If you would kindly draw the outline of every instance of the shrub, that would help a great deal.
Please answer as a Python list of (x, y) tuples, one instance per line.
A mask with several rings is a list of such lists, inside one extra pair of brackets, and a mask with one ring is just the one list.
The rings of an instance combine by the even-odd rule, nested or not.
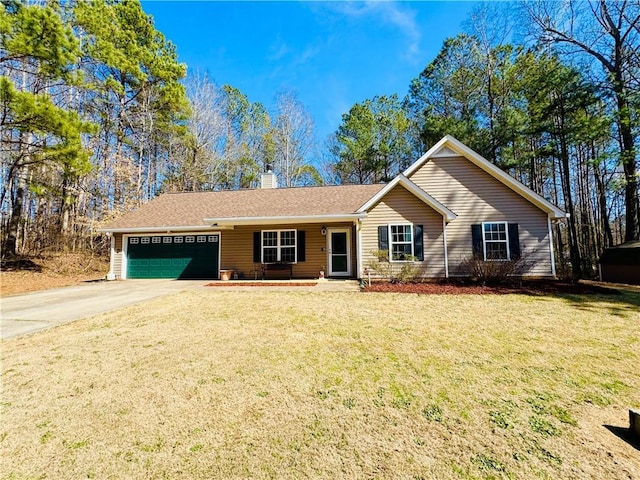
[(407, 256), (406, 260), (402, 262), (389, 262), (389, 250), (376, 250), (370, 252), (374, 259), (370, 260), (366, 266), (374, 272), (377, 277), (386, 279), (392, 283), (406, 283), (413, 282), (422, 277), (423, 271), (422, 265), (418, 262), (416, 257), (412, 256)]
[(464, 270), (469, 273), (472, 277), (483, 285), (490, 284), (508, 284), (517, 281), (521, 281), (523, 274), (530, 269), (533, 264), (532, 255), (528, 254), (520, 257), (520, 258), (507, 261), (488, 261), (473, 257), (464, 259), (461, 263)]

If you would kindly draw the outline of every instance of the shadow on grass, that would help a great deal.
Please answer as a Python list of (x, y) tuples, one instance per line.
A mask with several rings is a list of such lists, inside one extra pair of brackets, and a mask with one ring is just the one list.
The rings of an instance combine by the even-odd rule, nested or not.
[(577, 309), (596, 313), (601, 312), (625, 318), (636, 316), (640, 321), (640, 292), (580, 282), (576, 283), (569, 283), (558, 281), (531, 281), (524, 282), (510, 293), (519, 293), (542, 298), (546, 297), (559, 299), (568, 303), (573, 307)]
[(607, 429), (616, 436), (630, 445), (636, 449), (636, 450), (640, 451), (640, 439), (628, 428), (621, 427), (609, 425), (602, 425)]
[(625, 291), (612, 290), (613, 293), (583, 294), (569, 294), (561, 293), (549, 295), (567, 301), (572, 306), (577, 309), (593, 312), (601, 311), (604, 309), (611, 315), (622, 317), (628, 317), (635, 314), (640, 321), (640, 293)]

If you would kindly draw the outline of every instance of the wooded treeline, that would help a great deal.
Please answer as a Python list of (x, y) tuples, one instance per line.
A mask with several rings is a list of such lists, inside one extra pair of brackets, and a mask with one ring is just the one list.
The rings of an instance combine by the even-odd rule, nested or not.
[(559, 265), (567, 264), (576, 276), (592, 276), (602, 248), (640, 237), (638, 194), (638, 142), (640, 122), (640, 1), (529, 2), (512, 5), (510, 16), (500, 12), (505, 4), (478, 5), (464, 33), (446, 40), (440, 52), (408, 86), (408, 94), (379, 96), (357, 103), (345, 114), (336, 132), (323, 147), (327, 161), (319, 167), (312, 118), (293, 92), (278, 92), (271, 107), (250, 101), (240, 90), (228, 85), (218, 85), (204, 73), (190, 72), (179, 62), (175, 47), (158, 32), (137, 1), (97, 0), (34, 3), (0, 0), (1, 199), (3, 256), (37, 253), (47, 249), (95, 248), (96, 229), (102, 222), (144, 203), (162, 191), (254, 188), (265, 165), (272, 165), (282, 186), (323, 183), (370, 183), (390, 180), (447, 133), (454, 136), (569, 213), (567, 223), (556, 225)]
[(266, 164), (273, 166), (282, 187), (322, 181), (309, 162), (309, 153), (314, 146), (313, 120), (292, 91), (277, 92), (271, 112), (259, 103), (253, 103), (235, 87), (216, 85), (207, 75), (195, 73), (186, 78), (186, 66), (178, 61), (175, 46), (165, 39), (136, 1), (88, 0), (38, 3), (3, 0), (0, 4), (0, 99), (1, 103), (2, 255), (33, 254), (48, 249), (94, 248), (94, 240), (105, 240), (95, 232), (102, 222), (144, 203), (161, 191), (224, 189), (255, 187)]

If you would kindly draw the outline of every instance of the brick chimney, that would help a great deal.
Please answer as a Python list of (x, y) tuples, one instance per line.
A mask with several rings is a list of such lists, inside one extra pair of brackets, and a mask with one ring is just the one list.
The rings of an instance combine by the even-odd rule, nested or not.
[(277, 188), (277, 177), (273, 172), (271, 164), (267, 164), (265, 168), (265, 172), (261, 174), (261, 183), (260, 188), (263, 189), (273, 188)]

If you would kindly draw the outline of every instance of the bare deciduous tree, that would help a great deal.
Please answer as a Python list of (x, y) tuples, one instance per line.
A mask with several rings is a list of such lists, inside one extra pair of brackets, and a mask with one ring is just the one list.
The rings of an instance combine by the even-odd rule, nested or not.
[(604, 72), (601, 81), (602, 86), (613, 97), (620, 144), (620, 160), (624, 170), (625, 186), (626, 227), (625, 241), (640, 239), (640, 227), (637, 164), (634, 130), (638, 122), (631, 99), (632, 94), (638, 90), (638, 73), (640, 69), (640, 2), (636, 0), (611, 1), (603, 0), (571, 1), (550, 1), (524, 2), (524, 7), (541, 42), (557, 46), (563, 54), (589, 56)]
[(279, 181), (283, 186), (290, 187), (298, 184), (310, 173), (310, 166), (308, 162), (308, 157), (314, 145), (314, 126), (312, 118), (293, 92), (282, 91), (276, 95), (276, 106), (275, 123), (273, 137), (275, 148), (275, 171), (279, 177)]
[(188, 136), (186, 144), (186, 156), (183, 160), (182, 169), (182, 189), (196, 191), (208, 187), (215, 187), (215, 180), (212, 175), (218, 168), (217, 164), (221, 162), (220, 147), (220, 142), (225, 132), (224, 105), (224, 95), (215, 83), (206, 74), (196, 73), (188, 78), (186, 87), (191, 106), (191, 115), (188, 122)]

